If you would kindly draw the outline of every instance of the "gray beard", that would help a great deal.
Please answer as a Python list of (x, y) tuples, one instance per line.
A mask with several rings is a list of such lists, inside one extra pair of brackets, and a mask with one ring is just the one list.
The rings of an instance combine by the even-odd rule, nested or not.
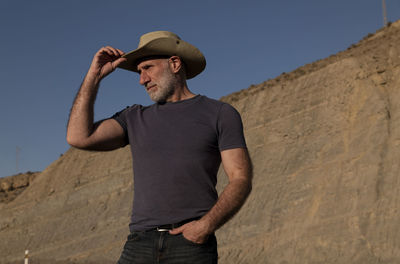
[(173, 74), (168, 71), (165, 71), (164, 74), (160, 80), (157, 84), (157, 90), (153, 92), (150, 92), (149, 95), (151, 100), (157, 103), (164, 103), (173, 95), (175, 91), (175, 87), (177, 86), (177, 81), (173, 75)]
[(169, 85), (165, 87), (158, 86), (157, 89), (157, 91), (150, 93), (149, 94), (151, 100), (157, 103), (164, 103), (173, 95), (175, 91), (175, 87), (173, 85)]

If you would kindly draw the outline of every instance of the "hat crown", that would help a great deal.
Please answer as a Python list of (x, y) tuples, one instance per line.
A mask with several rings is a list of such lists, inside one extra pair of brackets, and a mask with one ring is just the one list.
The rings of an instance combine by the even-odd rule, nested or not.
[(167, 31), (153, 31), (155, 32), (150, 32), (145, 34), (140, 37), (138, 48), (139, 48), (156, 39), (163, 38), (167, 38), (180, 40), (180, 37), (177, 35), (171, 32)]
[(138, 48), (122, 56), (127, 59), (117, 67), (132, 71), (137, 72), (137, 64), (140, 59), (163, 55), (168, 56), (179, 56), (186, 66), (186, 77), (189, 79), (194, 77), (203, 71), (206, 65), (206, 61), (204, 55), (194, 46), (183, 40), (177, 35), (169, 31), (155, 31), (144, 34), (140, 38)]

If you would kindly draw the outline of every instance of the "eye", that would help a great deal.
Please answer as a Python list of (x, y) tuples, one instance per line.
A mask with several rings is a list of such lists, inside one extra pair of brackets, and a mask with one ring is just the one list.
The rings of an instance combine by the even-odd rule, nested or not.
[(146, 71), (153, 67), (155, 65), (151, 64), (143, 64), (145, 65), (140, 65), (137, 67), (138, 73), (141, 73), (142, 71)]

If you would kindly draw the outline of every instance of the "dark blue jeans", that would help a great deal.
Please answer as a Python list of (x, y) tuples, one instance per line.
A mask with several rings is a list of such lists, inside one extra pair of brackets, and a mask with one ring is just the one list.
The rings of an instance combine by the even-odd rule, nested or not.
[(206, 243), (202, 244), (197, 244), (186, 239), (182, 234), (176, 235), (171, 235), (167, 232), (148, 231), (146, 232), (137, 232), (131, 233), (128, 237), (119, 260), (117, 264), (135, 264), (139, 263), (144, 264), (156, 263), (165, 264), (180, 264), (211, 264), (218, 263), (217, 243), (215, 235), (210, 235)]

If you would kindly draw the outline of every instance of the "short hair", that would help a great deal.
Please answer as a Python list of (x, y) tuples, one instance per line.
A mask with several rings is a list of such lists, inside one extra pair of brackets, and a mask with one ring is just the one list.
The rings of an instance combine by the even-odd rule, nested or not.
[[(147, 60), (160, 59), (168, 59), (172, 57), (177, 55), (152, 55), (150, 56), (145, 56), (138, 59), (134, 62), (135, 67), (141, 63), (142, 62)], [(180, 71), (185, 78), (187, 78), (186, 71), (187, 66), (186, 65), (184, 61), (183, 61), (181, 57), (177, 56), (178, 57), (179, 57), (182, 63), (181, 65), (181, 69)]]

